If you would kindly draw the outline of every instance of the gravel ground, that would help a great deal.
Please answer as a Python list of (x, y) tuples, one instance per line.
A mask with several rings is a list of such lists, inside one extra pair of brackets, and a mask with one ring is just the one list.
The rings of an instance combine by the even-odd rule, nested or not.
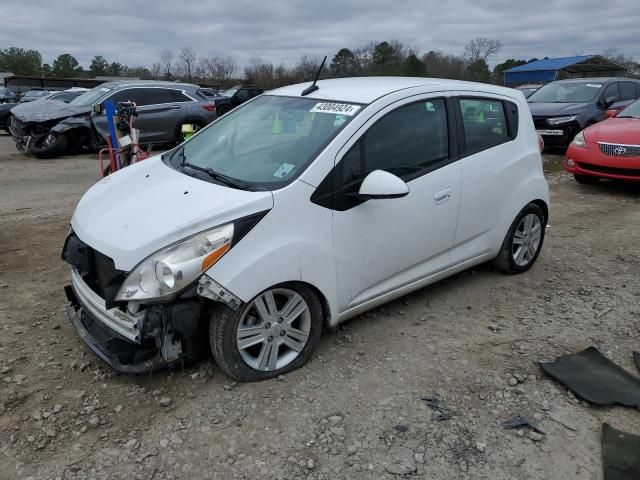
[[(0, 134), (0, 479), (176, 479), (180, 478), (385, 479), (408, 477), (436, 479), (601, 479), (600, 427), (605, 421), (620, 429), (640, 433), (640, 414), (632, 409), (594, 407), (580, 401), (545, 376), (537, 364), (594, 345), (620, 365), (633, 372), (631, 351), (640, 349), (640, 186), (609, 183), (589, 187), (579, 185), (561, 171), (559, 155), (545, 155), (553, 205), (545, 247), (536, 265), (526, 274), (508, 277), (482, 266), (421, 290), (351, 321), (324, 336), (309, 365), (276, 380), (240, 385), (225, 377), (209, 359), (187, 370), (136, 378), (114, 375), (81, 344), (65, 316), (64, 286), (69, 274), (59, 255), (74, 206), (82, 193), (99, 177), (96, 156), (41, 161), (14, 153), (10, 138)], [(537, 419), (545, 433), (503, 429), (501, 423), (518, 414)]]

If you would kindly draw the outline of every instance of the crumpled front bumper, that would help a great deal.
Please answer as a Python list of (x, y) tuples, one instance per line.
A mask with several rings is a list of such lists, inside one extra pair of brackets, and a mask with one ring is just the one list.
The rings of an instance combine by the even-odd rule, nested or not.
[(67, 309), (67, 314), (78, 335), (91, 350), (114, 370), (119, 373), (134, 375), (146, 374), (169, 367), (175, 362), (168, 362), (163, 358), (159, 349), (149, 348), (143, 348), (140, 343), (139, 322), (134, 323), (134, 318), (120, 311), (121, 319), (116, 316), (115, 309), (107, 310), (104, 306), (104, 301), (87, 286), (79, 275), (72, 268), (72, 285), (65, 286), (65, 293), (71, 305)]

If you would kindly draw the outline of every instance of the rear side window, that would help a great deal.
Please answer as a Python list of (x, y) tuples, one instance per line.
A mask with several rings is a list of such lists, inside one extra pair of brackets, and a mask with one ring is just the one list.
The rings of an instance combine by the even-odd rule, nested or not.
[(509, 115), (512, 121), (508, 125), (503, 102), (499, 100), (462, 98), (459, 101), (464, 137), (466, 154), (472, 154), (496, 146), (509, 141), (516, 136), (509, 131), (517, 127), (517, 107), (515, 111), (515, 126), (513, 118), (514, 114), (511, 102), (505, 102), (512, 110)]
[(637, 98), (635, 85), (630, 82), (622, 82), (619, 84), (620, 94), (620, 101), (632, 100)]
[(239, 90), (238, 90), (236, 95), (238, 99), (243, 100), (248, 100), (250, 97), (249, 91), (245, 89), (241, 89)]
[(147, 88), (145, 94), (146, 105), (150, 105), (171, 103), (175, 100), (173, 100), (172, 90), (167, 89), (163, 88)]
[(193, 100), (190, 98), (181, 91), (177, 90), (169, 90), (171, 97), (171, 101), (174, 102), (188, 102)]

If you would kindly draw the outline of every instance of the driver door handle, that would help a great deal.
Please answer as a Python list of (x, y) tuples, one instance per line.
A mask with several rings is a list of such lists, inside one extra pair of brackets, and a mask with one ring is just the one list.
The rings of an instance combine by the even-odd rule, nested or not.
[(435, 193), (433, 197), (436, 204), (441, 204), (450, 199), (452, 191), (451, 187), (450, 187), (443, 190), (436, 193)]

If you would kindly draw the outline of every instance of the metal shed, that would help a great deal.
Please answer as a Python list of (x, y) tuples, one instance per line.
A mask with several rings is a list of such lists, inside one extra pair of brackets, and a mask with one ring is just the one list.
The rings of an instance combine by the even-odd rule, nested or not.
[(561, 79), (574, 78), (618, 76), (626, 76), (626, 68), (599, 55), (585, 55), (578, 56), (538, 60), (506, 70), (504, 74), (504, 86), (514, 87), (524, 84), (542, 84)]

